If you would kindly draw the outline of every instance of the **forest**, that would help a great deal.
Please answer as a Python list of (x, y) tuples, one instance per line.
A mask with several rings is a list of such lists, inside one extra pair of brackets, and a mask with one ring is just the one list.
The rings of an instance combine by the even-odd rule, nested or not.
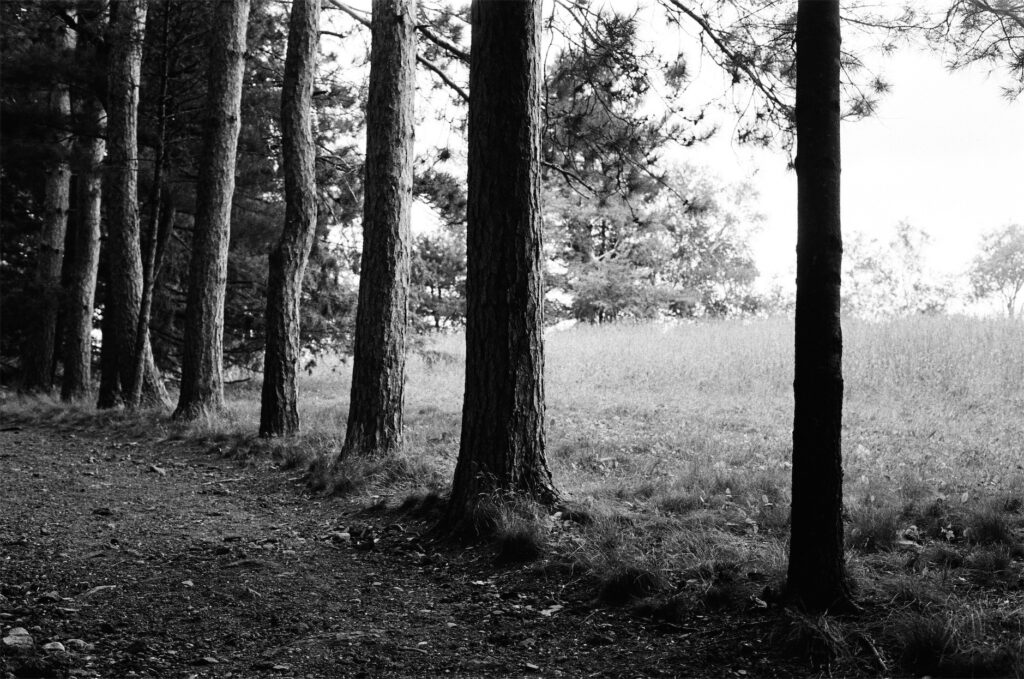
[[(925, 258), (931, 235), (909, 219), (889, 226), (882, 237), (843, 234), (841, 132), (872, 118), (892, 90), (876, 60), (904, 49), (941, 51), (951, 72), (985, 67), (999, 96), (1015, 104), (1024, 88), (1024, 6), (1016, 0), (947, 0), (894, 5), (823, 0), (659, 0), (648, 4), (586, 0), (475, 0), (467, 5), (394, 0), (13, 0), (0, 3), (0, 663), (4, 677), (223, 676), (1024, 676), (1024, 331), (1024, 222), (978, 227), (976, 250), (959, 276), (936, 274)], [(725, 179), (693, 159), (722, 138), (784, 156), (794, 177), (792, 281), (764, 286), (756, 237), (766, 220), (754, 180)]]

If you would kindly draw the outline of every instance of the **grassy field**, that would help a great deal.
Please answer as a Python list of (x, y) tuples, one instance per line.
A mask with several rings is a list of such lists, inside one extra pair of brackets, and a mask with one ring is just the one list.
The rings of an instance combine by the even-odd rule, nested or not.
[[(558, 530), (559, 519), (516, 510), (506, 515), (506, 530), (531, 531), (591, 576), (601, 596), (611, 602), (662, 596), (653, 609), (664, 617), (682, 598), (710, 608), (756, 602), (764, 585), (780, 581), (784, 575), (788, 521), (792, 402), (792, 323), (782, 320), (603, 327), (582, 326), (547, 334), (546, 378), (548, 454), (556, 485), (590, 520), (578, 530)], [(868, 630), (908, 672), (1024, 672), (1024, 576), (1022, 572), (1024, 520), (1024, 325), (1000, 320), (925, 317), (881, 323), (845, 322), (844, 468), (849, 564), (865, 600), (878, 607)], [(398, 501), (414, 491), (445, 491), (457, 456), (463, 383), (461, 334), (431, 338), (410, 356), (407, 386), (407, 444), (399, 464), (359, 462), (335, 485), (342, 490)], [(349, 363), (325, 358), (299, 383), (304, 437), (283, 459), (285, 466), (332, 458), (342, 443), (349, 390)], [(228, 412), (219, 419), (170, 430), (170, 435), (227, 442), (251, 439), (258, 426), (258, 382), (230, 387)], [(823, 640), (839, 657), (846, 653), (841, 625), (794, 617), (792, 635)], [(920, 658), (947, 658), (945, 669)]]

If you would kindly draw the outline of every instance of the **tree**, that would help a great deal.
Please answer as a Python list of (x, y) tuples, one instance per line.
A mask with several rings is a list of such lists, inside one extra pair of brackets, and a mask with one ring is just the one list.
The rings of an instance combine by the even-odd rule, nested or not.
[(222, 373), (224, 314), (232, 201), (235, 184), (236, 153), (241, 120), (240, 108), (245, 63), (247, 23), (251, 0), (218, 0), (211, 25), (206, 116), (197, 190), (193, 248), (189, 271), (180, 396), (174, 416), (178, 419), (194, 419), (205, 411), (217, 411), (223, 406), (223, 377)]
[(319, 33), (320, 0), (293, 0), (289, 23), (288, 44), (281, 101), (282, 150), (285, 185), (285, 223), (279, 240), (270, 257), (266, 313), (266, 344), (261, 402), (260, 435), (267, 437), (295, 433), (299, 426), (295, 378), (300, 336), (300, 301), (306, 264), (315, 233), (317, 216), (315, 172), (315, 151), (312, 126), (312, 98)]
[(969, 278), (976, 300), (997, 296), (1001, 298), (1010, 319), (1015, 318), (1021, 292), (1024, 288), (1024, 226), (1017, 224), (1011, 224), (982, 235), (981, 251), (974, 259), (969, 270)]
[[(53, 147), (52, 164), (46, 173), (43, 207), (44, 217), (39, 238), (35, 285), (38, 296), (34, 331), (31, 336), (31, 347), (24, 352), (26, 363), (23, 386), (28, 390), (51, 391), (53, 384), (57, 338), (58, 313), (61, 305), (61, 275), (70, 199), (71, 169), (69, 161), (71, 142), (66, 126), (71, 114), (71, 100), (68, 84), (58, 78), (48, 93), (49, 113), (56, 124), (51, 130), (48, 140)], [(52, 18), (50, 24), (53, 49), (58, 53), (70, 52), (75, 47), (75, 33), (58, 19)]]
[(540, 151), (540, 52), (541, 3), (537, 0), (475, 0), (471, 6), (471, 41), (468, 176), (466, 377), (460, 449), (445, 522), (455, 529), (471, 527), (473, 511), (483, 496), (509, 492), (548, 504), (558, 497), (545, 459), (542, 240), (539, 173)]
[[(69, 271), (66, 310), (66, 332), (63, 356), (64, 369), (62, 387), (62, 400), (69, 401), (85, 397), (91, 392), (92, 337), (95, 298), (100, 251), (102, 194), (102, 165), (106, 147), (105, 138), (106, 113), (95, 93), (83, 90), (77, 105), (83, 128), (76, 137), (75, 155), (80, 163), (78, 179), (77, 216), (73, 233), (73, 245), (68, 267)], [(87, 63), (94, 59), (94, 48), (87, 40), (80, 40), (75, 54), (80, 62)], [(102, 28), (104, 16), (88, 17), (80, 11), (77, 21)]]
[(410, 216), (413, 182), (413, 101), (415, 89), (415, 39), (416, 21), (415, 0), (375, 0), (373, 4), (370, 78), (367, 108), (367, 143), (364, 190), (363, 241), (354, 348), (351, 393), (345, 442), (340, 459), (352, 454), (385, 454), (399, 449), (402, 434), (405, 356), (410, 268)]
[(810, 611), (840, 610), (852, 605), (851, 588), (845, 566), (843, 545), (841, 431), (843, 394), (841, 325), (839, 320), (842, 247), (840, 212), (840, 16), (838, 0), (799, 0), (796, 34), (796, 109), (798, 203), (797, 286), (796, 314), (791, 539), (786, 589), (789, 596)]
[(114, 407), (124, 394), (132, 392), (137, 352), (142, 352), (145, 365), (143, 390), (148, 401), (164, 402), (166, 395), (153, 361), (148, 340), (138, 346), (137, 337), (143, 280), (138, 203), (138, 114), (140, 75), (148, 0), (121, 0), (111, 5), (112, 38), (107, 75), (107, 136), (109, 173), (107, 214), (108, 232), (106, 247), (108, 264), (104, 316), (101, 379), (98, 407), (105, 408)]
[(975, 63), (1002, 64), (1009, 77), (1009, 83), (1003, 87), (1003, 93), (1009, 99), (1016, 99), (1024, 90), (1024, 4), (1016, 0), (952, 0), (944, 18), (930, 33), (931, 40), (941, 43), (950, 43), (957, 51), (949, 67), (956, 69)]
[(893, 237), (886, 241), (865, 238), (861, 233), (844, 243), (843, 289), (842, 298), (843, 311), (867, 318), (942, 313), (953, 294), (952, 285), (926, 266), (926, 250), (932, 240), (928, 233), (904, 221), (897, 225)]

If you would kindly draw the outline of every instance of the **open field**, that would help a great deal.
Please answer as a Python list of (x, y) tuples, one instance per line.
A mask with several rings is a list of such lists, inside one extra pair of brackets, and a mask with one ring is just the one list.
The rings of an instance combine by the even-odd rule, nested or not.
[[(571, 570), (592, 579), (599, 598), (612, 605), (632, 601), (642, 613), (672, 620), (677, 608), (731, 609), (763, 605), (784, 575), (788, 523), (792, 378), (792, 324), (781, 320), (577, 328), (547, 335), (548, 451), (556, 484), (586, 520), (574, 530), (529, 508), (506, 509), (500, 522), (505, 533), (526, 532), (565, 557)], [(954, 318), (912, 318), (885, 323), (845, 323), (846, 402), (844, 436), (849, 562), (869, 616), (849, 625), (795, 617), (787, 634), (799, 644), (825, 644), (828, 661), (871, 673), (894, 661), (901, 671), (939, 674), (1020, 675), (1024, 630), (1024, 327), (1018, 322)], [(347, 478), (320, 481), (320, 486), (397, 504), (412, 492), (444, 492), (457, 456), (462, 388), (462, 337), (436, 336), (410, 355), (407, 389), (407, 444), (401, 460), (381, 464), (357, 462)], [(330, 459), (343, 440), (350, 365), (327, 357), (300, 381), (304, 438), (274, 452), (285, 467)], [(187, 426), (164, 424), (170, 437), (206, 439), (226, 449), (257, 448), (258, 382), (230, 387), (228, 412), (216, 420)], [(7, 414), (40, 405), (8, 402)], [(89, 417), (53, 407), (52, 417)], [(858, 633), (878, 643), (864, 652)]]

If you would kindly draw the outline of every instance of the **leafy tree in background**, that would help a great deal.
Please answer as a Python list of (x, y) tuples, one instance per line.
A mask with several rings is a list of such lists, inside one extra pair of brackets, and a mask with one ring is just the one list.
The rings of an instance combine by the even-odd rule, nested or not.
[(867, 318), (943, 313), (954, 292), (951, 282), (944, 279), (926, 266), (926, 250), (931, 240), (928, 233), (906, 222), (897, 224), (893, 238), (884, 242), (859, 235), (844, 245), (844, 259), (842, 305), (844, 312)]
[(1024, 288), (1024, 227), (1018, 224), (1011, 224), (983, 235), (979, 255), (973, 260), (968, 273), (974, 296), (977, 300), (996, 296), (1002, 300), (1009, 318), (1015, 318), (1021, 293)]

